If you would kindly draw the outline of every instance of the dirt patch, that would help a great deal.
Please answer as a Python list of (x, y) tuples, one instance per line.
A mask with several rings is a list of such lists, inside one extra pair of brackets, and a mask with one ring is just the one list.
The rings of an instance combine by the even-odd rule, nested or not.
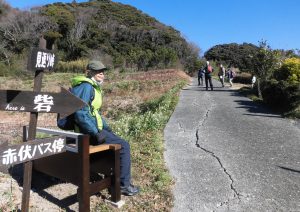
[[(248, 87), (251, 88), (251, 85), (244, 84), (238, 83), (233, 83), (233, 84), (231, 87), (229, 83), (225, 83), (225, 88), (227, 88), (231, 90), (238, 90), (244, 87)], [(205, 85), (204, 86), (205, 88)]]
[(250, 89), (251, 85), (249, 85), (238, 83), (233, 83), (233, 86), (229, 88), (233, 90), (238, 90), (243, 87), (249, 87)]

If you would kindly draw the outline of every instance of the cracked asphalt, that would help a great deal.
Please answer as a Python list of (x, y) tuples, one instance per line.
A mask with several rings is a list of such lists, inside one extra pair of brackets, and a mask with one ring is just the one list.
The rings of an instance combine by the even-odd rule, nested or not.
[(192, 83), (181, 91), (179, 102), (164, 131), (165, 147), (165, 161), (174, 179), (174, 186), (173, 191), (175, 199), (173, 211), (179, 212), (194, 211), (300, 211), (300, 122), (282, 118), (261, 105), (255, 103), (227, 87), (222, 88), (220, 82), (214, 81), (215, 91), (207, 91), (201, 86), (196, 85), (197, 80), (193, 79)]

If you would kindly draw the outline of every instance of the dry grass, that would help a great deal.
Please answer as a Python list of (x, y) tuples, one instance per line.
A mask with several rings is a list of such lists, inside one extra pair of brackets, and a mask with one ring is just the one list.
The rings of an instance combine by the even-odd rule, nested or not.
[[(162, 130), (154, 132), (145, 132), (133, 142), (131, 140), (132, 152), (132, 173), (134, 183), (142, 186), (142, 191), (140, 195), (133, 197), (121, 197), (126, 203), (120, 211), (170, 211), (172, 204), (171, 184), (163, 161), (163, 139)], [(160, 97), (170, 90), (182, 80), (189, 81), (189, 77), (182, 71), (170, 69), (126, 74), (119, 74), (112, 72), (107, 73), (107, 80), (104, 85), (105, 96), (103, 109), (103, 113), (112, 123), (122, 114), (132, 114), (140, 111), (140, 105), (148, 101), (156, 99)], [(0, 111), (0, 136), (1, 142), (6, 140), (10, 143), (22, 140), (21, 126), (29, 124), (29, 113), (24, 113), (8, 112)], [(20, 185), (8, 175), (0, 175), (0, 196), (10, 196), (10, 198), (0, 198), (0, 211), (6, 211), (16, 207), (20, 207)], [(76, 74), (67, 73), (51, 74), (44, 74), (42, 91), (53, 92), (58, 92), (61, 86), (67, 88), (70, 86), (69, 81)], [(0, 78), (0, 89), (32, 90), (32, 80), (29, 79), (25, 80), (9, 78)], [(59, 207), (50, 202), (35, 192), (31, 196), (31, 206), (33, 211), (49, 210), (52, 211), (63, 211)], [(103, 197), (107, 197), (107, 192), (102, 192), (100, 196), (92, 196), (91, 201), (93, 211), (117, 211), (104, 203)], [(61, 183), (48, 188), (47, 192), (57, 196), (59, 192), (69, 195), (74, 193), (74, 186), (65, 183)], [(39, 114), (38, 126), (48, 127), (52, 128), (56, 126), (56, 114)], [(78, 210), (78, 203), (69, 207), (71, 210)], [(165, 184), (160, 184), (163, 182), (168, 182)]]
[(105, 85), (104, 83), (105, 99), (105, 103), (103, 107), (104, 114), (105, 113), (111, 110), (137, 109), (136, 105), (137, 106), (141, 103), (157, 98), (168, 91), (177, 84), (179, 80), (189, 80), (189, 78), (184, 72), (177, 70), (171, 69), (166, 70), (161, 70), (151, 71), (139, 73), (132, 73), (124, 75), (115, 76), (111, 77)]

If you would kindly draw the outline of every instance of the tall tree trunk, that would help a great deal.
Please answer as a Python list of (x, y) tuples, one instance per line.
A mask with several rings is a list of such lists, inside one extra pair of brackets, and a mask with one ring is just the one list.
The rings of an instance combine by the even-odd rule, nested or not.
[(260, 79), (258, 77), (257, 81), (258, 95), (260, 99), (262, 99), (262, 95), (260, 83)]

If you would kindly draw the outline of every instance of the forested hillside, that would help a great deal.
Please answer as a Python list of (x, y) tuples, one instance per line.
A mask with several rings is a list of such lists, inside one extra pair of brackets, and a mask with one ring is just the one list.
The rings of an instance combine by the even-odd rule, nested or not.
[(131, 6), (113, 2), (109, 0), (95, 0), (83, 3), (56, 3), (37, 8), (33, 8), (29, 11), (22, 11), (11, 8), (4, 0), (0, 0), (0, 37), (1, 41), (0, 48), (0, 67), (7, 66), (11, 68), (17, 60), (24, 59), (29, 47), (37, 45), (39, 36), (43, 35), (47, 39), (48, 43), (54, 42), (56, 48), (59, 52), (60, 60), (65, 61), (72, 61), (84, 58), (100, 57), (113, 68), (129, 68), (137, 70), (144, 70), (161, 68), (182, 67), (187, 71), (194, 71), (195, 67), (199, 66), (199, 48), (193, 44), (188, 43), (177, 30), (160, 22), (155, 19)]

